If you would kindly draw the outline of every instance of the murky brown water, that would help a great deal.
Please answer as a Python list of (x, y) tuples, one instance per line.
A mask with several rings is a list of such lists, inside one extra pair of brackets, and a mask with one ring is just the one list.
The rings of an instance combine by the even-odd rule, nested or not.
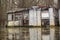
[[(29, 31), (30, 28), (20, 28), (16, 27), (18, 28), (3, 28), (5, 29), (1, 28), (0, 31), (0, 40), (26, 40), (30, 40), (30, 36)], [(42, 40), (50, 40), (50, 29), (48, 29), (40, 28), (43, 30), (39, 32), (43, 33), (41, 34), (42, 36)], [(55, 31), (54, 36), (55, 34), (54, 39), (55, 40), (59, 40), (60, 35), (58, 34), (60, 34), (60, 30), (59, 27), (55, 27)], [(32, 27), (32, 29), (33, 29), (33, 28)], [(33, 36), (33, 35), (32, 34), (32, 36)], [(52, 36), (53, 36), (53, 35), (52, 34)], [(10, 39), (9, 38), (10, 36)]]

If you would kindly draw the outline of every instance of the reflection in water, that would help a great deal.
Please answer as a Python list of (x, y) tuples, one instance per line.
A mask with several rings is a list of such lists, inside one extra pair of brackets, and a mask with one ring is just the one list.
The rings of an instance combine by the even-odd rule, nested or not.
[[(5, 30), (2, 30), (0, 31), (1, 32), (0, 37), (2, 37), (2, 38), (0, 38), (1, 40), (3, 40), (3, 38), (6, 38), (6, 40), (30, 40), (31, 37), (30, 37), (30, 34), (34, 38), (34, 37), (37, 37), (37, 38), (35, 38), (36, 39), (38, 40), (37, 38), (41, 38), (42, 40), (50, 40), (51, 38), (50, 37), (51, 37), (51, 35), (53, 32), (50, 31), (52, 29), (45, 29), (45, 28), (6, 28), (9, 29), (9, 30), (7, 30), (5, 29)], [(54, 38), (55, 40), (59, 40), (59, 28), (58, 27), (55, 27), (54, 37), (53, 37), (53, 35), (52, 35), (52, 38)], [(32, 31), (30, 32), (29, 29), (31, 30), (32, 29)], [(31, 32), (34, 32), (33, 35), (32, 34)], [(36, 36), (33, 36), (34, 34), (36, 34)], [(39, 31), (36, 30), (39, 29)], [(40, 29), (42, 29), (41, 31)], [(5, 33), (2, 33), (5, 32)], [(40, 33), (41, 33), (41, 36)], [(10, 30), (10, 29), (12, 29)], [(33, 29), (35, 29), (33, 30)], [(6, 34), (4, 35), (4, 34)], [(53, 29), (54, 29), (54, 28)], [(35, 32), (34, 31), (35, 31)], [(39, 36), (40, 35), (40, 36)], [(3, 37), (2, 37), (3, 36)]]

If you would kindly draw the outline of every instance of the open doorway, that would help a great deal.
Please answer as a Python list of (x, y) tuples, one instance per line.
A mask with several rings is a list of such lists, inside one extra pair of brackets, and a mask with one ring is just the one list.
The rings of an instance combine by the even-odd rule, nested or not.
[(50, 25), (49, 14), (48, 10), (43, 10), (41, 13), (41, 17), (42, 17), (41, 21), (42, 29), (42, 40), (50, 40)]
[(42, 19), (42, 33), (45, 34), (49, 34), (51, 32), (49, 31), (50, 29), (49, 19)]

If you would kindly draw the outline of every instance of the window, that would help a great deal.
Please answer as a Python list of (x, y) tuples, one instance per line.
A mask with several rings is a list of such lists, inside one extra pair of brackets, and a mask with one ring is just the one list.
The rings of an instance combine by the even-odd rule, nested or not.
[(12, 21), (14, 26), (21, 26), (25, 25), (25, 26), (29, 25), (29, 15), (27, 11), (23, 11), (21, 12), (17, 13), (19, 12), (15, 13), (11, 14), (13, 13), (8, 14), (8, 20), (10, 26), (11, 23), (10, 22)]
[(12, 14), (8, 14), (8, 20), (11, 21), (12, 19)]

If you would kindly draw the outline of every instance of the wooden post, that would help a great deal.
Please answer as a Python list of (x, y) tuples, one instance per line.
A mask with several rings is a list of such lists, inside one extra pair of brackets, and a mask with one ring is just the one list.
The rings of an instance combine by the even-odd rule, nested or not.
[(59, 27), (60, 25), (60, 8), (59, 10)]
[(54, 24), (55, 26), (54, 21), (54, 15), (53, 8), (49, 8), (49, 12), (50, 18), (50, 40), (54, 40), (55, 38), (54, 39), (55, 35), (55, 31)]
[[(59, 10), (59, 38), (60, 36), (60, 8)], [(58, 39), (60, 40), (60, 38)]]

